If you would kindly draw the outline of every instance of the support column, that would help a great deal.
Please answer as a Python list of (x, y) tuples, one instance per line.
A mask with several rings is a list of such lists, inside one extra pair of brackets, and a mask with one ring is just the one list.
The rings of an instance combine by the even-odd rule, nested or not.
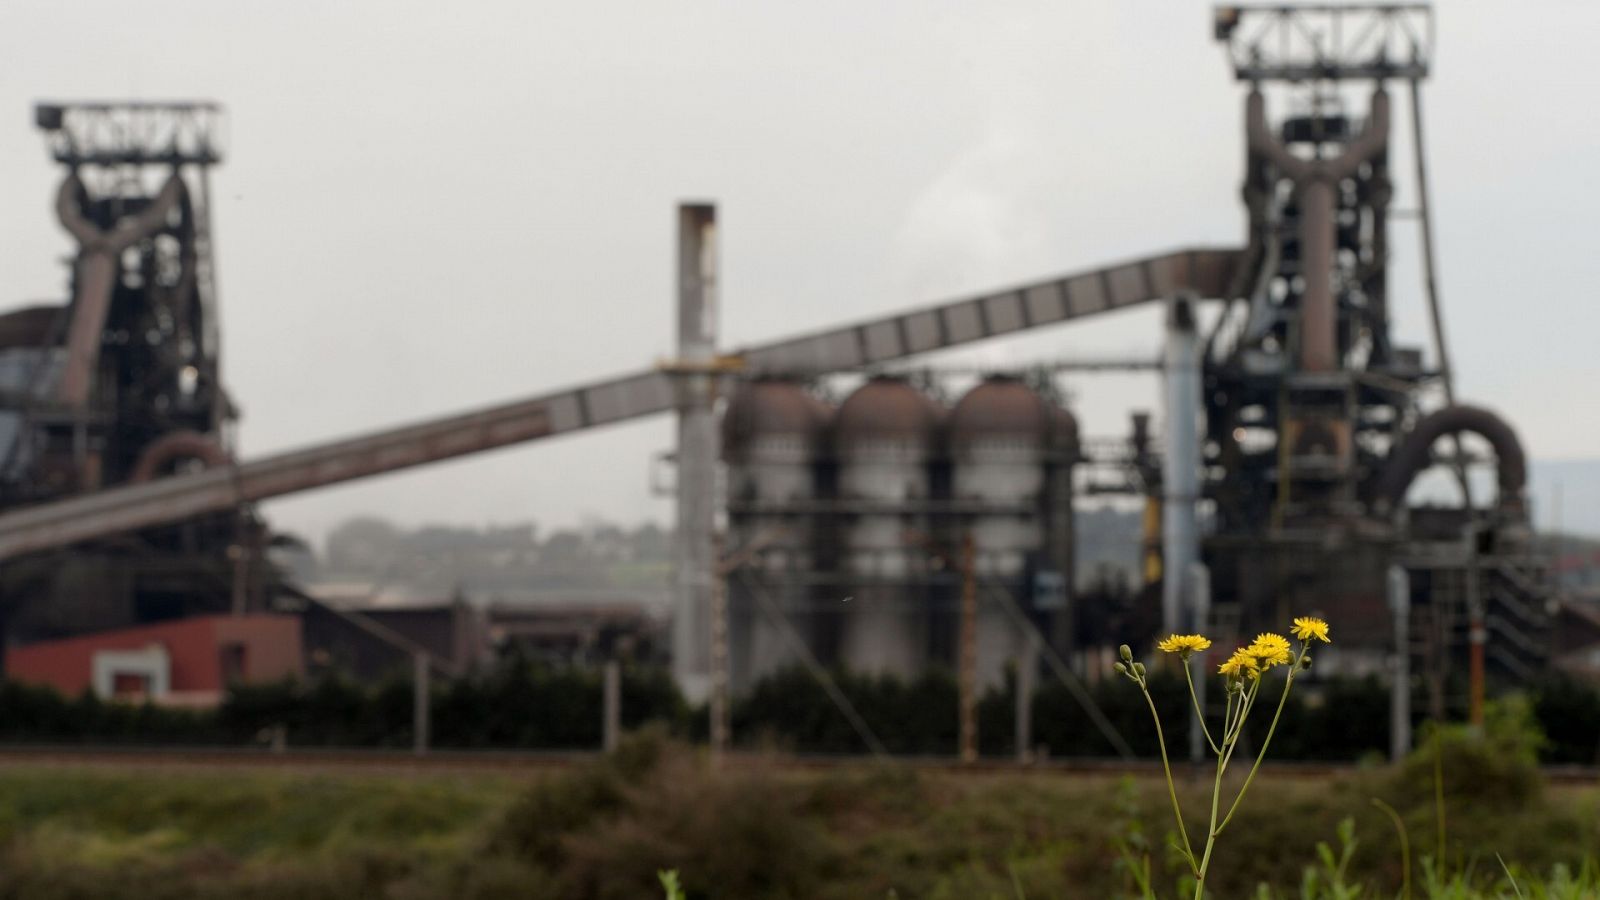
[(1390, 731), (1390, 745), (1391, 761), (1399, 763), (1411, 750), (1410, 720), (1410, 584), (1408, 572), (1400, 565), (1390, 565), (1388, 572), (1388, 600), (1393, 622), (1394, 655), (1391, 666)]
[(1198, 419), (1200, 404), (1199, 348), (1193, 300), (1181, 297), (1170, 302), (1167, 319), (1164, 380), (1166, 415), (1163, 485), (1162, 545), (1163, 563), (1162, 632), (1179, 632), (1189, 620), (1193, 596), (1187, 596), (1183, 586), (1192, 565), (1198, 561), (1198, 526), (1196, 518), (1200, 461)]
[(715, 479), (718, 456), (718, 436), (714, 412), (717, 299), (716, 218), (713, 204), (680, 204), (677, 223), (678, 391), (678, 420), (674, 596), (673, 615), (673, 670), (677, 683), (690, 703), (706, 702), (710, 686), (710, 616), (714, 578), (713, 539), (716, 511)]

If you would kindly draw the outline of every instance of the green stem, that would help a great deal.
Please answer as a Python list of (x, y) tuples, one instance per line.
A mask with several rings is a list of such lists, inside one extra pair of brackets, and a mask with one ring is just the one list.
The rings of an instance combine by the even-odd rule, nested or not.
[(1197, 874), (1195, 900), (1202, 900), (1209, 863), (1218, 832), (1217, 823), (1221, 781), (1225, 763), (1223, 755), (1219, 752), (1212, 799), (1207, 841)]
[(1393, 822), (1397, 830), (1400, 846), (1403, 877), (1403, 887), (1401, 900), (1411, 900), (1412, 895), (1410, 854), (1409, 847), (1408, 833), (1402, 818), (1391, 805), (1378, 798), (1371, 798), (1371, 803), (1385, 813)]
[(1215, 830), (1218, 835), (1226, 827), (1242, 801), (1266, 753), (1279, 722), (1296, 673), (1300, 667), (1301, 658), (1306, 652), (1302, 646), (1301, 654), (1291, 661), (1281, 696), (1268, 732), (1246, 779), (1223, 821)]
[(1222, 735), (1222, 749), (1218, 749), (1218, 756), (1222, 756), (1222, 750), (1228, 746), (1228, 739), (1232, 729), (1233, 716), (1235, 712), (1234, 693), (1225, 686), (1225, 708)]
[(1206, 740), (1214, 753), (1220, 754), (1220, 750), (1210, 734), (1205, 722), (1205, 716), (1200, 706), (1193, 682), (1189, 660), (1185, 659), (1182, 664), (1192, 703), (1196, 716)]
[(1434, 745), (1433, 773), (1437, 834), (1436, 857), (1442, 871), (1445, 865), (1446, 841), (1446, 824), (1442, 774), (1442, 741), (1436, 722), (1432, 737)]
[(1227, 749), (1223, 763), (1224, 771), (1231, 760), (1232, 756), (1237, 747), (1243, 724), (1253, 707), (1260, 684), (1259, 678), (1252, 680), (1249, 688), (1241, 693), (1239, 706), (1230, 736), (1225, 737), (1224, 745)]
[(1140, 681), (1140, 688), (1146, 699), (1155, 724), (1164, 772), (1170, 797), (1172, 801), (1175, 817), (1191, 868), (1195, 866), (1191, 844), (1183, 819), (1172, 776), (1159, 716), (1145, 684)]

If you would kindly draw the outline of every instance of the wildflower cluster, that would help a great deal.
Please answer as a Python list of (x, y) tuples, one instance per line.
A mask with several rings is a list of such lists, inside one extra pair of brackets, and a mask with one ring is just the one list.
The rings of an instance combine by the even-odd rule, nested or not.
[[(1300, 643), (1297, 649), (1283, 634), (1260, 632), (1251, 643), (1236, 649), (1217, 667), (1225, 685), (1225, 704), (1219, 731), (1215, 737), (1198, 700), (1189, 663), (1192, 656), (1211, 648), (1211, 641), (1202, 635), (1172, 635), (1156, 644), (1158, 650), (1179, 656), (1201, 731), (1217, 760), (1209, 826), (1203, 851), (1197, 858), (1186, 827), (1174, 786), (1160, 718), (1149, 692), (1145, 665), (1134, 660), (1130, 646), (1120, 646), (1121, 659), (1113, 668), (1136, 683), (1147, 700), (1154, 722), (1181, 845), (1176, 849), (1189, 865), (1196, 882), (1195, 899), (1201, 899), (1216, 840), (1232, 819), (1268, 749), (1296, 675), (1310, 667), (1309, 647), (1313, 641), (1331, 642), (1328, 623), (1316, 617), (1294, 618), (1291, 633)], [(1262, 683), (1272, 668), (1286, 668), (1281, 695), (1268, 732), (1240, 789), (1219, 820), (1223, 777), (1237, 748), (1244, 724), (1255, 707)]]

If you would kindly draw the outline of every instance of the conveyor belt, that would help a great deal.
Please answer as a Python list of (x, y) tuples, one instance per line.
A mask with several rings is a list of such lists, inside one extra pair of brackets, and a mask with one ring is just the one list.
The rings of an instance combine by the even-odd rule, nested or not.
[[(381, 431), (235, 465), (104, 490), (0, 515), (0, 559), (186, 518), (329, 485), (671, 410), (675, 402), (672, 374), (651, 370), (488, 408)], [(748, 374), (811, 373), (852, 369), (1123, 308), (1189, 291), (1211, 299), (1229, 296), (1242, 251), (1198, 248), (1052, 279), (737, 351)]]

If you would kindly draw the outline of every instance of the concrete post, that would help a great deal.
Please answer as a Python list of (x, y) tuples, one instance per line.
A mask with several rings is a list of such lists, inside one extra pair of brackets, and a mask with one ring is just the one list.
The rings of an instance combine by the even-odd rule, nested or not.
[(605, 663), (603, 671), (603, 699), (602, 750), (607, 753), (615, 751), (619, 743), (621, 730), (621, 671), (619, 662), (613, 658)]
[(1408, 572), (1400, 565), (1390, 565), (1388, 572), (1388, 599), (1393, 622), (1394, 653), (1391, 666), (1391, 701), (1390, 705), (1391, 759), (1398, 764), (1411, 750), (1410, 675), (1410, 585)]
[(1190, 618), (1186, 609), (1193, 599), (1185, 596), (1184, 583), (1192, 564), (1198, 561), (1198, 526), (1195, 513), (1199, 490), (1200, 452), (1198, 438), (1198, 415), (1200, 407), (1199, 347), (1193, 300), (1180, 297), (1170, 302), (1167, 320), (1164, 379), (1166, 414), (1166, 437), (1163, 461), (1163, 580), (1162, 621), (1163, 633), (1179, 632)]
[(678, 418), (674, 597), (673, 616), (673, 671), (680, 688), (690, 703), (706, 702), (710, 685), (710, 614), (714, 578), (713, 537), (716, 513), (715, 480), (719, 439), (713, 407), (717, 306), (717, 253), (715, 207), (709, 204), (681, 204), (678, 211), (678, 393)]
[(1016, 694), (1015, 727), (1015, 742), (1018, 763), (1028, 764), (1033, 761), (1033, 737), (1032, 730), (1033, 702), (1035, 693), (1040, 652), (1038, 631), (1029, 628), (1023, 637), (1023, 648), (1018, 660)]
[(418, 651), (413, 654), (414, 670), (414, 702), (413, 715), (414, 753), (420, 757), (427, 754), (431, 741), (430, 706), (430, 690), (431, 662), (429, 654), (425, 651)]
[(1469, 522), (1464, 535), (1466, 565), (1464, 571), (1465, 604), (1467, 608), (1469, 635), (1469, 723), (1475, 734), (1481, 736), (1484, 728), (1485, 676), (1487, 633), (1485, 604), (1481, 593), (1477, 549), (1477, 528)]
[(976, 763), (977, 757), (977, 689), (976, 682), (977, 650), (976, 629), (977, 607), (974, 539), (969, 530), (963, 537), (961, 547), (962, 586), (960, 598), (958, 630), (958, 693), (959, 759), (964, 764)]

